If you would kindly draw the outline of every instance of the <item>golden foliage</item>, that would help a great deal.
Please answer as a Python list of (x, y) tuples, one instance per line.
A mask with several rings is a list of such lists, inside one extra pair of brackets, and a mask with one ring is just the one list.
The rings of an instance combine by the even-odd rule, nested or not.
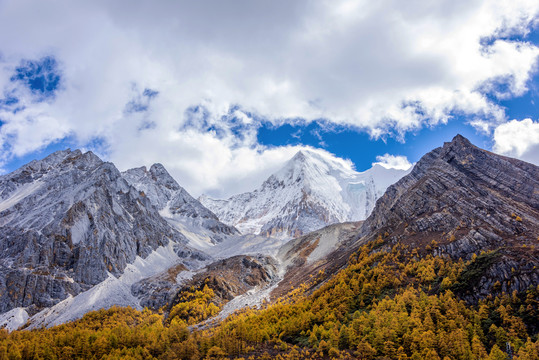
[[(350, 264), (311, 294), (306, 293), (309, 286), (299, 286), (287, 296), (261, 310), (247, 308), (236, 313), (214, 327), (188, 328), (218, 313), (219, 309), (213, 302), (214, 291), (205, 284), (198, 289), (192, 288), (179, 294), (167, 318), (147, 310), (141, 312), (130, 308), (114, 308), (89, 313), (80, 320), (48, 329), (12, 332), (0, 331), (0, 359), (220, 359), (227, 358), (250, 359), (317, 359), (321, 358), (348, 359), (505, 359), (506, 343), (510, 344), (516, 360), (538, 359), (537, 322), (538, 288), (533, 288), (524, 294), (513, 293), (482, 301), (476, 306), (470, 306), (458, 298), (449, 290), (468, 263), (430, 255), (420, 257), (417, 252), (398, 245), (386, 251), (381, 237), (375, 242), (365, 245), (350, 258)], [(312, 280), (317, 283), (324, 274)]]

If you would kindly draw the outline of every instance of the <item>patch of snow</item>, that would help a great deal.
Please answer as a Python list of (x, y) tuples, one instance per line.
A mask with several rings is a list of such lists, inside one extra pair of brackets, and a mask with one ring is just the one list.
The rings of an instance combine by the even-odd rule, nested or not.
[(304, 237), (293, 239), (282, 246), (277, 253), (276, 258), (279, 263), (279, 276), (284, 277), (288, 267), (294, 263), (298, 256), (302, 256), (303, 252), (307, 249), (313, 247), (316, 242), (316, 246), (305, 259), (307, 263), (313, 263), (324, 258), (343, 244), (350, 237), (342, 235), (344, 232), (349, 234), (357, 225), (357, 223), (344, 223), (342, 224), (334, 225), (314, 232)]
[(112, 209), (115, 214), (121, 216), (123, 215), (125, 211), (124, 210), (122, 206), (113, 198), (112, 201)]
[(20, 308), (15, 308), (7, 312), (0, 315), (0, 328), (4, 328), (11, 332), (12, 331), (16, 330), (27, 322), (29, 316), (24, 308), (18, 307)]
[(246, 293), (242, 295), (236, 297), (224, 305), (222, 309), (219, 314), (215, 317), (208, 320), (210, 322), (216, 320), (222, 320), (224, 319), (238, 310), (247, 307), (260, 307), (264, 300), (269, 300), (271, 292), (278, 286), (279, 281), (276, 281), (261, 289), (259, 288), (255, 288), (250, 290)]
[(174, 247), (175, 243), (171, 241), (167, 246), (161, 246), (154, 251), (146, 258), (137, 257), (134, 263), (128, 265), (121, 276), (117, 278), (110, 274), (107, 279), (88, 290), (73, 297), (71, 296), (52, 307), (44, 310), (33, 316), (30, 320), (31, 324), (30, 328), (49, 327), (78, 319), (84, 316), (87, 312), (102, 309), (107, 309), (115, 305), (125, 307), (130, 306), (138, 309), (142, 309), (138, 299), (131, 294), (131, 286), (136, 282), (164, 271), (173, 266), (180, 263), (180, 259), (174, 251)]
[(81, 215), (75, 222), (71, 228), (71, 239), (73, 244), (77, 244), (86, 237), (86, 235), (90, 226), (90, 221), (87, 215)]
[[(168, 206), (166, 206), (165, 207), (159, 210), (159, 215), (166, 219), (171, 219), (174, 217)], [(168, 205), (168, 203), (166, 204)]]
[(21, 201), (25, 198), (33, 193), (40, 188), (44, 183), (38, 180), (21, 186), (11, 193), (8, 198), (0, 201), (0, 212), (5, 210), (15, 205)]
[(255, 255), (260, 254), (275, 257), (280, 247), (287, 241), (283, 239), (254, 235), (244, 235), (242, 236), (231, 236), (221, 243), (217, 244), (210, 248), (204, 249), (204, 251), (215, 258), (221, 259), (239, 255)]
[(177, 283), (181, 283), (187, 280), (190, 280), (196, 273), (196, 272), (188, 270), (186, 271), (180, 271), (176, 277), (176, 281)]
[(168, 208), (166, 208), (159, 211), (160, 215), (174, 228), (183, 234), (188, 239), (188, 245), (198, 250), (204, 251), (213, 246), (213, 243), (210, 235), (210, 231), (194, 224), (192, 222), (189, 218), (173, 215)]
[(334, 229), (330, 229), (333, 231), (322, 231), (320, 235), (317, 247), (311, 252), (307, 258), (307, 262), (310, 263), (317, 261), (325, 257), (339, 246), (342, 240), (339, 235), (340, 235), (340, 231), (339, 227)]

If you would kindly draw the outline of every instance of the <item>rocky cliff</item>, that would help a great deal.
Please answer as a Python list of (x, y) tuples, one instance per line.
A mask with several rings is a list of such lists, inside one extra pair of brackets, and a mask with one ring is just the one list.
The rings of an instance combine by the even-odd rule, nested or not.
[(212, 243), (222, 242), (225, 237), (231, 235), (238, 235), (239, 231), (233, 227), (220, 222), (216, 215), (195, 199), (173, 179), (164, 167), (160, 164), (153, 164), (148, 171), (145, 167), (131, 169), (121, 174), (127, 182), (138, 190), (142, 192), (159, 211), (162, 216), (174, 227), (181, 231), (186, 230), (190, 230), (198, 234), (205, 232)]
[[(104, 162), (92, 153), (66, 150), (57, 152), (40, 161), (34, 161), (9, 174), (0, 177), (0, 313), (16, 307), (25, 307), (31, 314), (42, 308), (51, 306), (71, 295), (75, 295), (106, 279), (109, 273), (118, 277), (128, 264), (133, 262), (137, 256), (144, 258), (158, 247), (173, 241), (178, 244), (186, 243), (186, 239), (178, 232), (171, 228), (146, 196), (128, 184), (113, 164)], [(179, 246), (178, 251), (188, 255), (183, 246)]]
[(221, 306), (251, 290), (261, 290), (277, 278), (277, 262), (271, 257), (261, 255), (255, 256), (237, 255), (232, 257), (216, 261), (196, 271), (190, 271), (182, 265), (178, 265), (152, 277), (141, 280), (132, 286), (132, 293), (141, 299), (141, 305), (156, 310), (166, 306), (169, 311), (177, 302), (183, 291), (187, 291), (192, 288), (201, 289), (205, 284), (215, 292), (215, 297), (212, 301)]
[(390, 187), (378, 201), (375, 208), (360, 230), (358, 241), (363, 242), (382, 237), (388, 245), (402, 243), (415, 248), (420, 252), (466, 259), (484, 252), (476, 264), (467, 270), (466, 281), (455, 288), (465, 297), (472, 300), (498, 292), (524, 291), (529, 286), (539, 284), (539, 250), (537, 246), (539, 239), (539, 168), (533, 164), (497, 155), (474, 146), (464, 137), (457, 135), (452, 141), (428, 153), (416, 164), (411, 173)]

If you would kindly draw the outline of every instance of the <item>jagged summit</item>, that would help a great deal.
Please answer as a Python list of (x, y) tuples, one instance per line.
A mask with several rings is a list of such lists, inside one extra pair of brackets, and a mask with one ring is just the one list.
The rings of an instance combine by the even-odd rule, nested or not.
[(20, 174), (25, 173), (25, 174), (32, 173), (34, 177), (38, 177), (45, 172), (50, 170), (54, 171), (54, 167), (65, 161), (73, 162), (78, 161), (78, 165), (88, 168), (98, 166), (104, 162), (92, 152), (88, 151), (84, 153), (80, 150), (75, 150), (67, 149), (65, 150), (60, 150), (53, 153), (41, 160), (34, 160), (22, 166), (8, 175)]
[(337, 222), (353, 221), (365, 219), (372, 209), (377, 198), (381, 196), (387, 187), (408, 172), (407, 171), (388, 169), (379, 166), (361, 173), (357, 172), (349, 161), (334, 157), (324, 152), (306, 149), (298, 152), (278, 171), (273, 174), (255, 191), (234, 196), (227, 200), (214, 200), (205, 196), (199, 198), (203, 204), (214, 212), (224, 223), (236, 226), (243, 234), (250, 233), (287, 238), (295, 237)]
[(150, 168), (149, 172), (151, 175), (153, 180), (159, 184), (164, 186), (172, 190), (179, 190), (183, 188), (175, 181), (162, 164), (158, 163), (154, 163)]
[[(454, 136), (452, 140), (449, 144), (452, 144), (457, 146), (466, 147), (472, 146), (475, 147), (468, 139), (460, 134), (458, 134)], [(446, 142), (444, 145), (447, 144)]]
[(168, 244), (171, 240), (178, 244), (187, 242), (184, 236), (170, 227), (148, 200), (126, 182), (113, 164), (104, 162), (91, 152), (64, 150), (53, 153), (42, 160), (35, 160), (9, 174), (0, 177), (0, 294), (4, 294), (0, 299), (0, 313), (15, 307), (26, 307), (30, 313), (44, 307), (48, 307), (69, 296), (73, 296), (112, 276), (120, 276), (128, 264), (132, 263), (139, 256), (144, 258), (158, 247)]
[[(461, 135), (457, 135), (452, 140), (424, 155), (408, 175), (392, 186), (388, 188), (387, 193), (380, 199), (376, 209), (367, 220), (363, 229), (363, 233), (382, 226), (399, 213), (394, 211), (386, 215), (386, 206), (395, 209), (395, 204), (402, 201), (407, 197), (414, 196), (419, 187), (429, 186), (428, 193), (435, 193), (446, 196), (455, 193), (458, 197), (453, 196), (448, 198), (440, 197), (436, 199), (438, 205), (445, 207), (449, 211), (461, 209), (467, 201), (474, 201), (479, 200), (483, 202), (499, 197), (504, 197), (518, 200), (519, 206), (526, 205), (532, 210), (537, 211), (539, 207), (539, 196), (537, 190), (539, 186), (539, 171), (537, 166), (523, 161), (494, 154), (475, 146), (467, 139)], [(515, 201), (505, 202), (497, 200), (506, 207)], [(430, 209), (422, 209), (421, 215)], [(495, 210), (493, 203), (491, 211)], [(486, 204), (480, 208), (485, 209)]]
[(496, 259), (488, 266), (488, 276), (478, 280), (470, 288), (476, 289), (468, 295), (472, 298), (485, 296), (492, 291), (492, 285), (499, 280), (502, 284), (500, 290), (510, 293), (514, 290), (523, 291), (531, 284), (539, 282), (539, 272), (529, 265), (539, 263), (539, 252), (532, 247), (539, 237), (539, 167), (523, 161), (498, 155), (474, 146), (464, 136), (458, 135), (452, 140), (424, 155), (410, 173), (388, 188), (385, 194), (379, 199), (373, 212), (361, 227), (360, 236), (364, 241), (381, 236), (392, 242), (402, 242), (420, 250), (435, 240), (438, 254), (446, 254), (456, 259), (460, 257), (468, 259), (482, 251), (497, 251)]
[(142, 166), (137, 168), (133, 168), (123, 172), (124, 177), (128, 180), (133, 180), (145, 178), (151, 179), (152, 181), (161, 186), (163, 186), (172, 191), (176, 191), (181, 189), (180, 185), (175, 181), (162, 164), (158, 163), (154, 163), (148, 171), (147, 166)]
[(195, 199), (183, 188), (175, 181), (162, 164), (156, 163), (151, 166), (149, 170), (144, 167), (136, 168), (125, 171), (122, 175), (127, 182), (145, 195), (158, 210), (161, 215), (173, 226), (179, 230), (185, 232), (206, 233), (206, 237), (211, 243), (221, 242), (226, 236), (230, 235), (239, 234), (238, 230), (231, 226), (226, 225), (220, 222), (216, 215)]
[(299, 150), (293, 157), (291, 160), (292, 161), (302, 161), (306, 159), (306, 157), (305, 153), (301, 150)]

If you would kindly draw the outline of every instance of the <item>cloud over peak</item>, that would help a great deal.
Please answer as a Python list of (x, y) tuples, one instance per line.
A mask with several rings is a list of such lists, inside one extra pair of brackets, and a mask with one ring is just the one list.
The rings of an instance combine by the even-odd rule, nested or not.
[(493, 150), (501, 154), (519, 158), (537, 164), (539, 163), (539, 122), (538, 122), (528, 118), (523, 120), (512, 120), (497, 127), (494, 132), (494, 146)]
[(408, 170), (412, 165), (406, 156), (398, 155), (391, 155), (386, 153), (386, 154), (376, 157), (377, 162), (372, 163), (373, 166), (378, 165), (382, 166), (388, 169), (392, 168), (402, 170)]
[[(488, 132), (506, 122), (505, 110), (495, 100), (526, 93), (530, 77), (536, 70), (539, 48), (526, 40), (526, 35), (537, 23), (539, 2), (531, 0), (439, 1), (435, 2), (388, 0), (283, 1), (167, 1), (147, 3), (123, 0), (80, 3), (66, 0), (53, 3), (7, 0), (0, 3), (0, 136), (0, 164), (66, 138), (82, 147), (98, 142), (108, 158), (125, 167), (163, 161), (187, 188), (195, 192), (221, 188), (233, 175), (253, 179), (290, 155), (290, 147), (268, 149), (257, 143), (256, 134), (262, 120), (278, 124), (321, 119), (367, 132), (375, 138), (388, 135), (403, 138), (405, 133), (447, 122), (456, 114), (475, 119), (471, 123)], [(36, 62), (49, 58), (55, 69), (42, 79), (54, 87), (54, 97), (37, 103), (28, 83), (38, 79), (17, 75), (23, 60)], [(61, 74), (61, 86), (56, 87), (53, 74)], [(390, 164), (384, 157), (378, 162)]]

